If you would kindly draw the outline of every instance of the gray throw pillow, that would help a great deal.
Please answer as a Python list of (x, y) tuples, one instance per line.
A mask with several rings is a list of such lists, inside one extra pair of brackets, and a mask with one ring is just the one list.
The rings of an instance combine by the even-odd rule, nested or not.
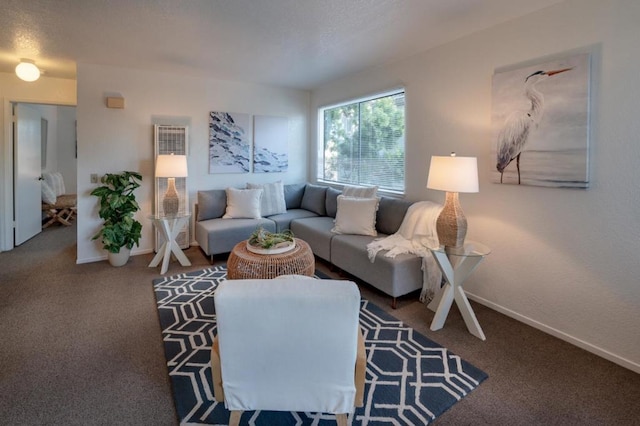
[(414, 203), (405, 200), (386, 197), (381, 197), (377, 212), (376, 225), (378, 232), (389, 235), (396, 233), (401, 225), (408, 208)]
[(327, 187), (309, 184), (307, 184), (304, 193), (301, 204), (301, 208), (315, 213), (321, 216), (325, 216), (326, 214), (325, 200)]
[(328, 187), (326, 193), (326, 202), (325, 200), (326, 215), (330, 217), (335, 218), (337, 213), (337, 209), (338, 203), (337, 198), (342, 192), (332, 187)]
[(198, 205), (198, 214), (196, 220), (199, 221), (216, 218), (220, 218), (225, 214), (227, 201), (226, 196), (226, 191), (223, 189), (213, 189), (215, 190), (198, 191), (197, 195)]
[(305, 189), (306, 183), (302, 183), (300, 184), (290, 184), (284, 185), (284, 192), (286, 207), (287, 210), (292, 209), (296, 209), (300, 208)]

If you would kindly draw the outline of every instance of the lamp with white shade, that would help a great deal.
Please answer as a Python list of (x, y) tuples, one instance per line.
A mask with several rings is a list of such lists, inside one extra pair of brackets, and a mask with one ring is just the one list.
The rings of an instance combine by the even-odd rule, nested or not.
[(454, 152), (449, 156), (432, 156), (428, 177), (427, 188), (446, 191), (445, 205), (437, 220), (436, 227), (440, 245), (445, 245), (445, 249), (454, 251), (463, 247), (467, 229), (467, 222), (459, 202), (458, 193), (475, 193), (479, 191), (477, 161), (476, 157), (457, 157)]
[(187, 160), (185, 155), (177, 155), (172, 154), (168, 155), (157, 155), (156, 164), (155, 176), (168, 178), (167, 190), (163, 199), (163, 209), (164, 215), (169, 216), (176, 215), (179, 210), (179, 197), (175, 185), (175, 177), (188, 177)]

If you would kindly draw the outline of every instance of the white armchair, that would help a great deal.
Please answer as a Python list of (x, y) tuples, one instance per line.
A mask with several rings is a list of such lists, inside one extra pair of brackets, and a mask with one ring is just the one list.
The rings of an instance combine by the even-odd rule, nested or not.
[(306, 279), (298, 277), (287, 277), (282, 279), (264, 280), (228, 280), (219, 286), (214, 296), (218, 331), (212, 347), (211, 360), (215, 400), (224, 401), (231, 414), (230, 425), (238, 425), (243, 411), (265, 410), (336, 413), (338, 425), (347, 425), (347, 415), (356, 406), (362, 406), (366, 363), (363, 341), (359, 326), (360, 294), (356, 285), (351, 281)]

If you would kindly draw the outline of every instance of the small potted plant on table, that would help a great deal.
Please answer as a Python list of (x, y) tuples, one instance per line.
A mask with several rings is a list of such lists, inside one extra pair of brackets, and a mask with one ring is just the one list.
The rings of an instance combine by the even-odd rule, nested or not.
[(295, 246), (294, 234), (289, 230), (279, 233), (272, 233), (259, 226), (251, 235), (247, 243), (247, 249), (253, 253), (262, 254), (278, 254), (286, 252), (293, 249)]
[(109, 262), (114, 266), (121, 266), (127, 263), (134, 244), (138, 245), (141, 234), (142, 224), (134, 219), (134, 215), (140, 208), (133, 193), (140, 185), (142, 178), (138, 172), (125, 171), (117, 174), (107, 174), (100, 179), (104, 185), (94, 189), (90, 194), (98, 197), (100, 202), (99, 217), (105, 221), (102, 228), (93, 236), (91, 240), (101, 239), (104, 248), (108, 253)]

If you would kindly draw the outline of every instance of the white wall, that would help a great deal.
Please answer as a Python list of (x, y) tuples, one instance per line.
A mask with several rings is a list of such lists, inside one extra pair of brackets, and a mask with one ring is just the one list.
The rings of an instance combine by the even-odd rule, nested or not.
[(39, 111), (42, 117), (47, 120), (47, 143), (46, 164), (42, 171), (54, 172), (58, 170), (58, 158), (57, 151), (58, 141), (57, 136), (58, 120), (57, 107), (52, 105), (34, 104), (36, 105), (31, 105), (38, 111)]
[[(152, 225), (148, 217), (153, 211), (153, 124), (160, 117), (173, 117), (180, 121), (190, 122), (190, 133), (188, 163), (189, 170), (188, 185), (192, 206), (195, 202), (197, 190), (242, 186), (249, 182), (268, 182), (282, 180), (286, 183), (303, 182), (307, 179), (308, 137), (308, 113), (310, 94), (305, 91), (153, 72), (114, 68), (80, 63), (78, 69), (78, 262), (82, 263), (106, 258), (99, 242), (90, 240), (102, 223), (97, 215), (97, 199), (88, 194), (96, 185), (90, 183), (90, 174), (96, 173), (100, 175), (126, 170), (139, 171), (143, 176), (143, 185), (137, 190), (136, 195), (142, 210), (136, 217), (143, 223), (143, 235), (139, 246), (133, 253), (151, 252), (153, 245)], [(286, 116), (289, 123), (289, 170), (284, 173), (256, 174), (208, 174), (208, 115), (209, 111), (219, 111)], [(105, 105), (105, 96), (116, 94), (125, 97), (125, 109), (108, 109)]]
[[(369, 70), (323, 86), (312, 93), (311, 107), (312, 113), (320, 106), (400, 85), (406, 86), (407, 110), (407, 197), (412, 200), (425, 199), (443, 202), (444, 194), (424, 188), (430, 157), (455, 151), (460, 155), (477, 156), (480, 170), (480, 194), (460, 194), (469, 225), (468, 238), (483, 242), (494, 250), (464, 286), (478, 301), (560, 337), (640, 373), (640, 232), (638, 184), (640, 180), (639, 143), (640, 57), (637, 46), (640, 35), (640, 1), (572, 0), (503, 24), (399, 62)], [(586, 47), (593, 52), (592, 92), (591, 189), (575, 190), (492, 184), (488, 173), (496, 165), (491, 155), (491, 80), (494, 69)], [(315, 120), (311, 120), (312, 135), (316, 135)]]
[(14, 73), (0, 73), (0, 98), (2, 102), (0, 106), (0, 198), (0, 250), (9, 250), (13, 248), (13, 231), (12, 227), (13, 215), (13, 152), (11, 126), (12, 121), (10, 103), (14, 102), (47, 103), (61, 105), (75, 105), (76, 99), (76, 84), (75, 80), (42, 77), (35, 82), (29, 83), (18, 79)]
[(63, 176), (67, 193), (76, 193), (77, 179), (76, 139), (76, 107), (57, 106), (57, 147), (56, 151), (57, 163), (57, 169)]

